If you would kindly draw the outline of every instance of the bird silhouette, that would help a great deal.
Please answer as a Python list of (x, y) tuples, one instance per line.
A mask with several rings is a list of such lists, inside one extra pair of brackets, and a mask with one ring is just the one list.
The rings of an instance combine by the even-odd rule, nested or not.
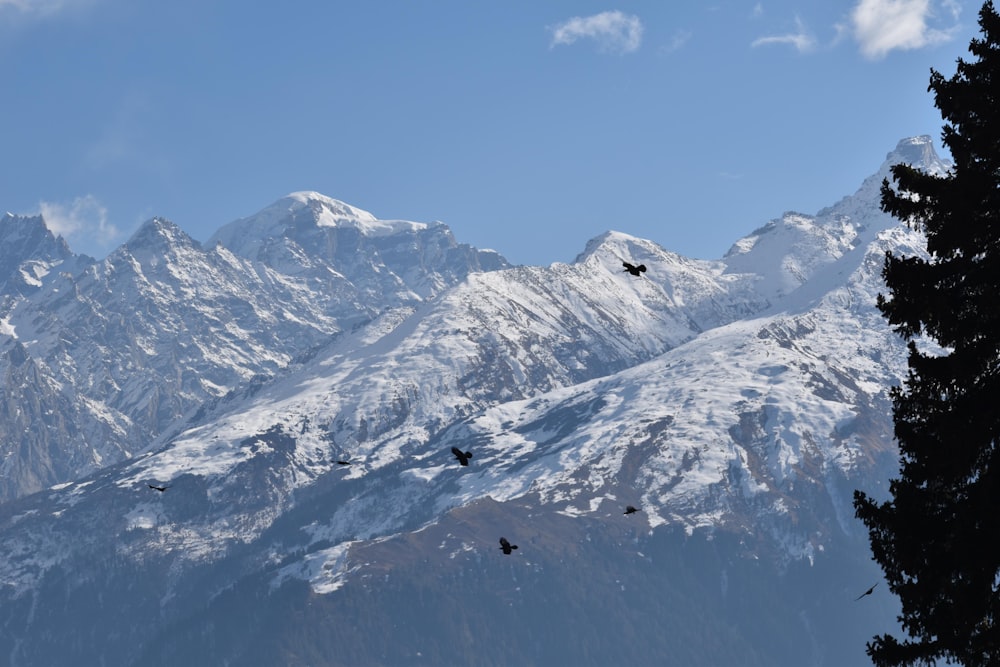
[(855, 601), (859, 600), (864, 597), (873, 593), (873, 591), (877, 585), (877, 584), (878, 583), (874, 584), (868, 589), (863, 593), (856, 598), (855, 597)]
[(468, 459), (472, 458), (473, 454), (470, 452), (464, 452), (456, 447), (452, 447), (451, 451), (462, 466), (468, 466), (469, 462)]
[(643, 264), (636, 266), (626, 261), (623, 261), (624, 270), (634, 276), (640, 276), (641, 273), (646, 271), (645, 265)]
[(625, 508), (624, 514), (626, 515), (634, 513), (639, 511), (638, 509), (633, 506), (629, 505)]
[(499, 541), (500, 543), (500, 548), (505, 555), (511, 555), (512, 551), (518, 548), (518, 546), (510, 544), (508, 540), (504, 537), (501, 537)]
[(147, 484), (147, 485), (150, 489), (155, 490), (161, 492), (161, 493), (166, 491), (166, 490), (171, 487), (169, 485), (159, 486), (151, 484)]
[(350, 461), (342, 460), (336, 460), (335, 463), (339, 465), (350, 465)]

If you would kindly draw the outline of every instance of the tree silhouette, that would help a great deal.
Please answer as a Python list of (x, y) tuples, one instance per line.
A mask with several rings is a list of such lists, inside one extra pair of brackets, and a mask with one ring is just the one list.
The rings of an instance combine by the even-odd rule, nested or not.
[(925, 232), (928, 257), (886, 256), (883, 274), (890, 296), (879, 295), (878, 307), (898, 333), (909, 341), (908, 375), (902, 387), (892, 389), (893, 417), (900, 453), (900, 475), (890, 483), (891, 499), (880, 504), (858, 490), (854, 496), (856, 515), (867, 526), (874, 559), (882, 566), (890, 590), (901, 599), (901, 627), (910, 636), (902, 641), (888, 634), (873, 638), (866, 648), (875, 665), (912, 665), (944, 660), (969, 665), (1000, 665), (1000, 551), (990, 546), (1000, 531), (1000, 409), (1000, 128), (1000, 19), (991, 0), (979, 12), (980, 37), (970, 41), (971, 61), (958, 60), (956, 74), (948, 80), (932, 69), (929, 87), (945, 122), (941, 135), (955, 162), (947, 174), (928, 174), (902, 164), (891, 169), (896, 188), (883, 181), (881, 209)]

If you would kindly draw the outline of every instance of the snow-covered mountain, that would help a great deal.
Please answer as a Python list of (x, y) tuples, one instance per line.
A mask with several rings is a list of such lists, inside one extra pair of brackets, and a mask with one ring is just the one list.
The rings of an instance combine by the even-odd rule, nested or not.
[[(737, 242), (720, 261), (690, 260), (618, 231), (595, 238), (572, 264), (510, 268), (498, 255), (458, 245), (445, 226), (386, 220), (315, 193), (295, 193), (252, 217), (224, 226), (203, 249), (168, 222), (154, 219), (109, 258), (19, 299), (6, 318), (6, 376), (38, 374), (68, 416), (85, 396), (105, 423), (146, 439), (50, 489), (0, 505), (0, 651), (13, 664), (44, 664), (70, 653), (98, 664), (663, 664), (865, 665), (864, 641), (891, 626), (895, 610), (888, 596), (853, 601), (878, 576), (850, 504), (853, 489), (883, 493), (896, 464), (887, 391), (905, 372), (905, 349), (874, 308), (884, 253), (923, 253), (921, 236), (879, 211), (878, 188), (890, 165), (903, 160), (933, 172), (947, 169), (925, 136), (902, 141), (858, 191), (815, 215), (787, 213)], [(508, 557), (496, 547), (502, 534), (521, 547)], [(647, 265), (641, 278), (622, 271), (623, 260)], [(474, 453), (467, 468), (454, 460), (452, 446)]]
[[(412, 307), (476, 271), (508, 267), (500, 255), (458, 244), (444, 225), (426, 226), (416, 223), (381, 223), (372, 216), (350, 209), (386, 234), (357, 238), (356, 229), (330, 227), (328, 209), (347, 206), (314, 193), (299, 193), (266, 209), (260, 216), (228, 225), (221, 231), (239, 240), (238, 251), (255, 245), (275, 251), (247, 258), (215, 242), (206, 250), (171, 222), (158, 217), (147, 222), (123, 245), (101, 262), (73, 256), (61, 239), (53, 239), (40, 218), (4, 218), (5, 236), (32, 240), (12, 244), (0, 269), (12, 277), (3, 282), (0, 352), (13, 349), (17, 360), (29, 361), (39, 381), (25, 392), (20, 374), (0, 390), (27, 399), (12, 398), (6, 409), (14, 413), (33, 413), (30, 396), (53, 394), (45, 411), (54, 425), (45, 431), (1, 428), (0, 498), (9, 498), (60, 483), (149, 449), (178, 420), (239, 387), (264, 381), (330, 339), (393, 308)], [(416, 247), (420, 253), (404, 268), (398, 259)], [(0, 356), (0, 373), (11, 373), (14, 365)], [(296, 245), (295, 238), (316, 241), (304, 246)], [(297, 204), (281, 213), (284, 201)], [(351, 262), (338, 261), (346, 251)]]
[(7, 213), (0, 217), (0, 314), (5, 316), (17, 296), (23, 296), (41, 287), (54, 272), (67, 272), (74, 273), (93, 260), (84, 256), (74, 255), (62, 238), (54, 236), (47, 228), (41, 216), (27, 217)]

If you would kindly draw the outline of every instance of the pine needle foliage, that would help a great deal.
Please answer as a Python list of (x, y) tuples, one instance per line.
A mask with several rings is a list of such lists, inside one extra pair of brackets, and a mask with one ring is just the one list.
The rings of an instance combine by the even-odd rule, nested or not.
[(894, 185), (883, 181), (881, 207), (888, 213), (926, 233), (927, 257), (886, 255), (883, 274), (889, 295), (879, 295), (878, 307), (896, 331), (908, 340), (908, 377), (892, 392), (895, 434), (900, 448), (900, 475), (890, 483), (890, 500), (878, 503), (861, 491), (855, 491), (855, 513), (867, 527), (874, 559), (881, 565), (890, 589), (901, 600), (901, 625), (907, 638), (884, 635), (873, 638), (866, 649), (878, 666), (932, 664), (940, 660), (970, 666), (1000, 665), (1000, 550), (993, 546), (1000, 531), (1000, 259), (1000, 19), (991, 0), (979, 12), (981, 35), (970, 42), (970, 60), (958, 59), (956, 74), (948, 79), (932, 69), (929, 87), (945, 122), (941, 136), (954, 161), (948, 174), (929, 174), (903, 164), (892, 168)]

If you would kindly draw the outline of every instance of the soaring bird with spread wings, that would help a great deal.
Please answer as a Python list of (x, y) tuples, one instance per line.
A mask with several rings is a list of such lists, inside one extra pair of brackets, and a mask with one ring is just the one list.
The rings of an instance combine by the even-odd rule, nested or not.
[(855, 601), (859, 600), (864, 597), (872, 594), (874, 590), (877, 585), (877, 584), (878, 583), (874, 584), (868, 589), (863, 593), (856, 598), (855, 597)]
[(641, 264), (637, 266), (630, 263), (626, 261), (623, 261), (624, 270), (634, 276), (639, 276), (647, 270), (645, 265)]
[(500, 543), (500, 548), (506, 556), (512, 554), (512, 550), (518, 549), (518, 546), (510, 544), (508, 540), (504, 537), (501, 537), (499, 541)]
[(468, 459), (472, 458), (473, 454), (470, 452), (464, 452), (456, 447), (452, 447), (451, 451), (462, 466), (468, 466), (469, 462)]

